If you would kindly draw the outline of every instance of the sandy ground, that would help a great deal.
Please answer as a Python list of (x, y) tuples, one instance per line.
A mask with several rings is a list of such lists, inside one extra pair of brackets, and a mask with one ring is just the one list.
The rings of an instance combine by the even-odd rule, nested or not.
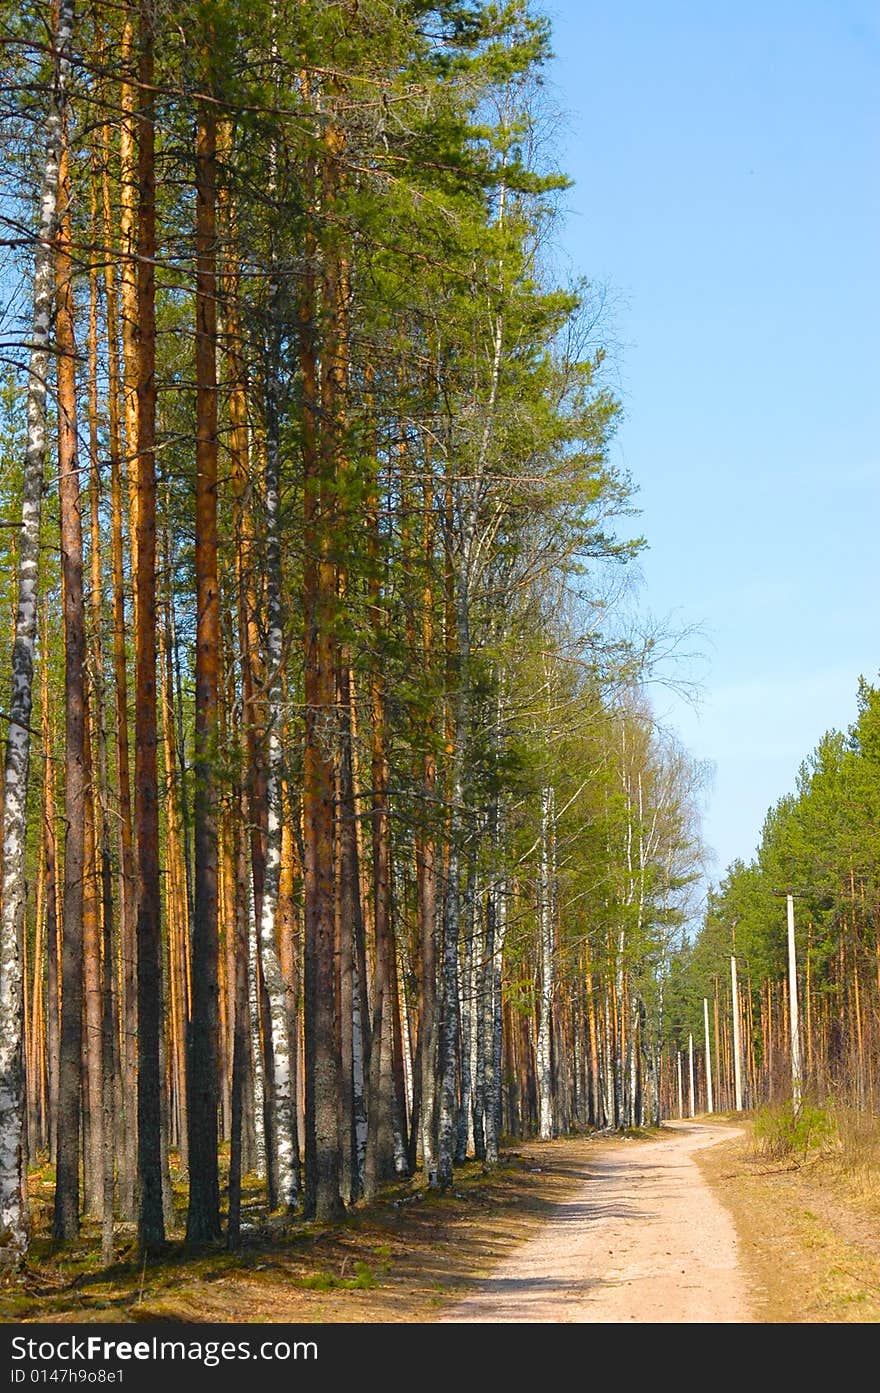
[(693, 1158), (695, 1152), (736, 1135), (730, 1127), (688, 1122), (666, 1124), (675, 1135), (658, 1142), (622, 1141), (585, 1162), (582, 1184), (541, 1230), (482, 1281), (471, 1296), (442, 1313), (444, 1322), (748, 1322), (752, 1320), (746, 1280), (738, 1261), (736, 1232), (731, 1218), (707, 1186)]

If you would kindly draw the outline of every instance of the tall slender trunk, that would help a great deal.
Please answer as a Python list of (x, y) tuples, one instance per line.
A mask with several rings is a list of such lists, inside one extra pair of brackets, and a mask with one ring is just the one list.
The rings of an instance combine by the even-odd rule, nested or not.
[[(218, 820), (218, 1066), (219, 1092), (219, 1141), (226, 1141), (230, 1135), (231, 1076), (233, 1043), (229, 1033), (231, 1025), (229, 1003), (234, 973), (230, 976), (229, 967), (230, 939), (234, 937), (234, 893), (235, 878), (232, 827), (233, 817), (230, 800), (224, 797), (220, 806)], [(227, 682), (221, 685), (221, 699), (218, 720), (218, 749), (231, 748), (230, 737), (234, 725), (227, 724), (234, 713), (232, 707), (235, 699), (234, 684), (230, 683), (227, 676)], [(226, 626), (226, 614), (221, 621)]]
[(541, 790), (541, 829), (539, 914), (540, 926), (541, 972), (540, 1018), (537, 1045), (537, 1076), (540, 1110), (539, 1133), (542, 1140), (549, 1140), (555, 1133), (552, 1045), (552, 1028), (555, 988), (554, 922), (553, 905), (554, 847), (554, 789), (548, 785)]
[(417, 839), (417, 912), (421, 961), (420, 991), (421, 1071), (421, 1126), (422, 1162), (425, 1178), (430, 1188), (437, 1185), (436, 1160), (437, 1121), (436, 1094), (438, 1031), (436, 976), (437, 910), (437, 882), (434, 839), (430, 834)]
[[(105, 1149), (104, 1144), (102, 941), (99, 858), (102, 836), (101, 797), (105, 786), (101, 762), (102, 744), (99, 732), (102, 728), (101, 613), (100, 537), (97, 522), (99, 503), (97, 346), (97, 269), (89, 268), (88, 359), (88, 404), (90, 545), (89, 604), (91, 631), (87, 643), (84, 744), (86, 767), (88, 771), (83, 930), (85, 1015), (84, 1065), (87, 1105), (84, 1112), (85, 1208), (94, 1215), (103, 1214)], [(94, 173), (90, 185), (92, 240), (96, 240), (96, 192)]]
[(466, 744), (469, 712), (470, 638), (469, 557), (477, 520), (471, 506), (464, 521), (457, 565), (452, 558), (452, 489), (448, 486), (446, 503), (446, 627), (448, 706), (447, 752), (450, 764), (448, 842), (443, 919), (443, 943), (440, 979), (438, 1058), (438, 1138), (437, 1179), (441, 1190), (452, 1185), (457, 1098), (457, 1063), (459, 1044), (459, 1006), (458, 965), (461, 912), (461, 865), (464, 834), (464, 797)]
[(101, 952), (94, 805), (95, 773), (91, 735), (92, 716), (88, 676), (84, 662), (83, 723), (83, 764), (85, 772), (83, 849), (84, 869), (82, 892), (83, 978), (84, 1013), (83, 1024), (83, 1149), (84, 1211), (96, 1217), (102, 1213), (104, 1152), (103, 1145), (103, 1042)]
[[(314, 427), (319, 395), (314, 338), (314, 283), (305, 285), (300, 307), (304, 400), (303, 456), (304, 460), (304, 658), (305, 738), (303, 796), (305, 839), (305, 906), (306, 1156), (307, 1211), (323, 1219), (335, 1217), (341, 1207), (339, 1187), (338, 1094), (339, 1063), (335, 1019), (334, 773), (335, 677), (334, 638), (337, 580), (333, 557), (338, 453), (337, 416), (343, 400), (342, 361), (333, 314), (337, 307), (339, 263), (335, 247), (326, 247), (322, 296), (330, 317), (322, 353), (320, 394), (323, 422), (319, 451)], [(322, 195), (326, 211), (332, 207), (337, 187), (338, 130), (327, 132), (328, 150), (322, 166)]]
[(62, 995), (56, 1188), (53, 1228), (55, 1237), (63, 1241), (74, 1238), (79, 1230), (83, 975), (83, 906), (88, 774), (86, 766), (85, 652), (85, 618), (83, 588), (83, 554), (77, 433), (73, 290), (67, 149), (62, 147), (59, 202), (61, 207), (56, 260), (56, 335), (58, 354), (58, 461), (65, 655), (65, 840), (62, 960)]
[(329, 619), (326, 608), (327, 574), (318, 581), (314, 607), (308, 627), (311, 639), (306, 688), (306, 754), (304, 774), (304, 808), (306, 820), (305, 908), (306, 914), (305, 987), (306, 1022), (307, 1206), (319, 1219), (333, 1218), (340, 1210), (337, 1106), (338, 1060), (335, 1020), (335, 935), (333, 883), (334, 859), (332, 765), (327, 757), (324, 727), (330, 704), (326, 686), (328, 672), (333, 673), (325, 627)]
[(443, 910), (443, 948), (441, 966), (440, 1024), (438, 1044), (438, 1071), (439, 1078), (437, 1162), (437, 1185), (444, 1190), (452, 1185), (457, 1095), (458, 1003), (458, 939), (460, 919), (460, 848), (461, 824), (458, 808), (462, 791), (461, 779), (456, 776), (452, 785), (451, 796), (453, 805), (450, 826), (445, 896)]
[(489, 921), (491, 898), (489, 893), (482, 890), (476, 900), (473, 927), (475, 960), (473, 968), (472, 991), (473, 1031), (471, 1057), (472, 1094), (471, 1113), (474, 1154), (477, 1160), (485, 1161), (486, 1151), (486, 1065), (487, 1049), (491, 1047), (491, 1030), (487, 1033), (486, 993), (489, 983), (489, 999), (491, 1000), (491, 958)]
[[(167, 888), (167, 930), (171, 1007), (170, 1015), (172, 1072), (176, 1105), (177, 1127), (182, 1166), (188, 1168), (188, 1139), (186, 1097), (186, 1030), (190, 1009), (189, 977), (187, 967), (189, 955), (188, 901), (179, 800), (174, 712), (174, 678), (170, 639), (171, 621), (171, 601), (167, 579), (163, 595), (164, 621), (158, 630), (160, 671), (164, 694), (162, 709), (162, 730), (165, 784)], [(166, 577), (171, 573), (167, 530), (164, 537), (164, 566)]]
[(454, 1159), (458, 1165), (467, 1159), (469, 1141), (471, 1134), (474, 1073), (473, 1069), (474, 1015), (474, 935), (475, 931), (474, 910), (474, 878), (473, 857), (467, 856), (462, 902), (462, 917), (464, 929), (464, 952), (460, 966), (461, 982), (459, 1009), (460, 1049), (460, 1094)]
[(393, 1107), (392, 1113), (394, 1145), (395, 1168), (398, 1174), (406, 1174), (408, 1167), (408, 1148), (407, 1089), (404, 1056), (402, 1014), (403, 1000), (400, 988), (400, 977), (398, 956), (392, 919), (392, 932), (390, 942), (390, 955), (391, 975), (390, 984), (392, 1093)]
[[(56, 1155), (60, 1038), (60, 986), (59, 965), (60, 951), (57, 894), (56, 813), (54, 787), (53, 741), (49, 713), (48, 662), (41, 663), (41, 730), (43, 754), (43, 830), (46, 860), (45, 892), (46, 908), (46, 1027), (49, 1146), (53, 1161)], [(42, 644), (46, 653), (48, 644), (48, 601), (44, 613)]]
[(232, 1251), (240, 1246), (241, 1188), (244, 1153), (244, 1120), (245, 1074), (249, 1058), (248, 1017), (248, 909), (249, 894), (246, 844), (242, 825), (245, 806), (240, 790), (236, 790), (233, 812), (233, 850), (235, 869), (233, 1036), (230, 1143), (230, 1162), (228, 1184), (227, 1246)]
[[(122, 479), (122, 440), (120, 410), (121, 382), (118, 341), (118, 302), (114, 258), (108, 254), (105, 267), (105, 298), (107, 329), (108, 433), (111, 486), (111, 547), (116, 777), (118, 796), (118, 832), (120, 876), (121, 1048), (120, 1127), (123, 1135), (119, 1154), (120, 1198), (123, 1215), (134, 1218), (137, 1163), (136, 1091), (137, 1087), (136, 1049), (137, 1033), (136, 966), (136, 873), (132, 821), (130, 759), (129, 752)], [(104, 243), (108, 249), (114, 244), (109, 174), (110, 132), (108, 124), (103, 125), (102, 221)], [(129, 448), (136, 451), (136, 438), (129, 441)], [(136, 420), (131, 428), (136, 433)]]
[[(296, 883), (299, 873), (296, 847), (298, 828), (298, 810), (292, 806), (289, 785), (285, 779), (282, 798), (283, 821), (282, 832), (278, 922), (278, 952), (285, 992), (285, 1014), (287, 1025), (290, 1066), (291, 1115), (293, 1131), (295, 1178), (297, 1192), (301, 1189), (299, 1098), (300, 1069), (299, 1064), (300, 932), (300, 911), (296, 895)], [(290, 738), (285, 731), (284, 744)]]
[[(437, 1070), (439, 1031), (437, 1004), (437, 878), (436, 843), (433, 828), (436, 819), (437, 759), (432, 744), (435, 733), (435, 722), (432, 714), (426, 731), (427, 747), (422, 759), (422, 785), (425, 803), (425, 825), (416, 832), (417, 916), (421, 963), (419, 1014), (421, 1037), (421, 1130), (423, 1171), (429, 1187), (437, 1185)], [(425, 577), (421, 599), (422, 621), (421, 646), (423, 670), (432, 674), (434, 667), (434, 595), (429, 573), (434, 548), (433, 503), (430, 480), (424, 484), (422, 555)]]
[(356, 944), (364, 931), (361, 905), (352, 747), (351, 694), (350, 668), (347, 654), (342, 654), (339, 666), (339, 726), (338, 749), (339, 762), (338, 875), (341, 1077), (340, 1100), (340, 1131), (343, 1197), (350, 1203), (359, 1197), (362, 1182), (358, 1143), (358, 1125), (363, 1108), (363, 1057)]
[[(373, 923), (375, 943), (366, 1165), (366, 1193), (373, 1194), (381, 1182), (395, 1174), (394, 1131), (392, 994), (391, 989), (393, 947), (390, 894), (390, 827), (388, 797), (388, 773), (384, 684), (377, 662), (370, 675), (372, 816)], [(380, 602), (378, 573), (378, 503), (375, 495), (368, 505), (371, 550), (374, 568), (369, 590), (372, 629), (376, 651), (380, 652), (383, 639), (384, 612)]]
[(137, 603), (135, 609), (135, 812), (138, 888), (137, 924), (138, 1118), (138, 1233), (144, 1252), (164, 1242), (162, 1129), (162, 1023), (164, 1019), (161, 950), (157, 729), (156, 479), (155, 460), (156, 383), (155, 378), (155, 192), (153, 78), (154, 0), (141, 0), (138, 39), (138, 77), (137, 376), (136, 547), (134, 553)]
[(589, 1046), (590, 1106), (588, 1120), (594, 1127), (603, 1127), (606, 1121), (603, 1104), (603, 1094), (601, 1084), (601, 1064), (600, 1047), (595, 998), (594, 976), (589, 936), (584, 940), (584, 977), (586, 989), (586, 1005)]
[(46, 121), (46, 147), (34, 268), (34, 294), (27, 392), (27, 438), (22, 493), (22, 524), (19, 536), (16, 621), (12, 658), (12, 687), (5, 755), (2, 917), (0, 921), (0, 1226), (3, 1258), (16, 1265), (28, 1248), (22, 1179), (22, 1020), (21, 955), (26, 889), (25, 872), (26, 810), (30, 749), (34, 641), (37, 627), (39, 538), (46, 449), (46, 391), (53, 298), (53, 248), (56, 235), (67, 84), (73, 24), (73, 0), (60, 0), (54, 42), (53, 90)]
[[(119, 212), (123, 412), (127, 461), (126, 472), (129, 500), (132, 593), (135, 627), (138, 597), (136, 460), (138, 453), (138, 399), (137, 388), (139, 373), (138, 334), (138, 232), (141, 171), (138, 144), (140, 136), (140, 107), (147, 94), (139, 87), (139, 63), (145, 0), (132, 0), (131, 7), (124, 14), (120, 39), (120, 54), (123, 76), (120, 87), (119, 151), (120, 155), (120, 203)], [(136, 30), (133, 15), (137, 5), (139, 22)]]
[(195, 904), (192, 944), (192, 1010), (188, 1080), (190, 1188), (187, 1228), (188, 1242), (211, 1241), (220, 1235), (217, 1114), (219, 1099), (218, 1060), (218, 856), (215, 773), (220, 644), (217, 557), (216, 204), (216, 127), (213, 106), (203, 101), (199, 105), (196, 159), (196, 558), (197, 626), (196, 648)]
[[(109, 783), (105, 707), (101, 543), (100, 516), (100, 476), (98, 434), (98, 267), (90, 267), (89, 382), (90, 502), (90, 571), (92, 747), (97, 749), (96, 781), (93, 790), (94, 840), (99, 869), (100, 897), (100, 943), (95, 962), (100, 995), (101, 1061), (101, 1166), (102, 1258), (107, 1266), (112, 1261), (115, 1184), (114, 1108), (116, 1007), (114, 987), (112, 856), (109, 822)], [(91, 222), (94, 241), (98, 241), (98, 172), (99, 152), (95, 151), (91, 184)]]
[(253, 1116), (254, 1169), (259, 1176), (267, 1176), (266, 1132), (263, 1122), (266, 1107), (264, 1057), (261, 1041), (260, 1022), (260, 991), (257, 930), (254, 906), (253, 879), (251, 874), (247, 904), (248, 939), (247, 969), (248, 973), (248, 1016), (250, 1024), (250, 1054), (254, 1103)]
[(278, 925), (283, 809), (283, 632), (281, 542), (279, 516), (280, 497), (279, 418), (277, 363), (281, 353), (278, 325), (277, 286), (270, 285), (270, 328), (266, 370), (266, 456), (264, 505), (265, 549), (266, 641), (265, 665), (267, 718), (265, 771), (266, 832), (264, 873), (259, 932), (261, 966), (268, 1000), (272, 1050), (274, 1116), (273, 1120), (274, 1160), (278, 1204), (290, 1209), (295, 1205), (298, 1193), (298, 1165), (286, 989), (278, 952)]
[[(26, 1029), (25, 1048), (26, 1098), (28, 1129), (28, 1156), (34, 1156), (38, 1148), (45, 1144), (46, 1113), (45, 1016), (43, 985), (44, 945), (46, 914), (46, 848), (45, 827), (41, 820), (38, 859), (34, 938), (33, 965), (30, 974), (31, 985), (30, 1008), (25, 1000), (25, 1021)], [(28, 968), (23, 962), (26, 996)], [(26, 949), (26, 937), (22, 938), (22, 947)]]
[(503, 998), (502, 993), (503, 959), (508, 917), (508, 899), (509, 889), (506, 880), (502, 880), (498, 888), (496, 906), (495, 949), (492, 962), (493, 992), (493, 1023), (492, 1036), (493, 1076), (490, 1087), (487, 1080), (487, 1100), (486, 1105), (487, 1127), (486, 1158), (488, 1165), (497, 1164), (499, 1143), (502, 1126), (502, 1059), (503, 1037)]

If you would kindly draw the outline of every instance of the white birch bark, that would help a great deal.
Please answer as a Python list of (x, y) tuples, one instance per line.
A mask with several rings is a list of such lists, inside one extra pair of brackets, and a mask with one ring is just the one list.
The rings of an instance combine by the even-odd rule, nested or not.
[(443, 942), (440, 977), (440, 1001), (439, 1006), (437, 1175), (439, 1188), (444, 1189), (452, 1184), (457, 1114), (457, 1059), (459, 1047), (459, 982), (458, 959), (462, 893), (460, 883), (462, 853), (465, 750), (470, 702), (469, 679), (470, 653), (470, 580), (469, 561), (477, 522), (476, 503), (472, 497), (462, 531), (461, 561), (458, 567), (456, 603), (456, 630), (459, 665), (458, 686), (454, 696), (454, 747), (449, 834), (448, 875), (443, 910)]
[[(399, 1100), (396, 1082), (392, 1081), (393, 1096), (392, 1113), (392, 1123), (395, 1171), (400, 1176), (408, 1175), (409, 1167), (407, 1149), (408, 1127), (405, 1067), (404, 1062), (404, 1083), (403, 1098)], [(397, 999), (402, 1006), (405, 1001), (405, 992), (403, 988), (403, 977), (402, 964), (398, 945), (393, 949), (397, 953), (396, 972), (398, 986)], [(389, 1051), (388, 1059), (394, 1061), (394, 1033), (395, 1023), (389, 1012), (388, 1029)], [(406, 1054), (406, 1038), (404, 1034), (402, 1045), (402, 1056), (405, 1061)], [(394, 867), (392, 863), (391, 870), (392, 879), (394, 875)], [(388, 1003), (394, 998), (389, 993)], [(394, 902), (394, 895), (392, 891), (392, 905)]]
[(363, 1029), (361, 1014), (361, 989), (357, 947), (352, 943), (352, 1070), (355, 1155), (357, 1171), (357, 1190), (359, 1194), (363, 1192), (365, 1176), (366, 1154), (368, 1123), (366, 1101), (366, 1088)]
[(473, 1089), (474, 1001), (474, 904), (472, 864), (469, 859), (463, 896), (464, 944), (464, 959), (461, 965), (460, 1002), (460, 1063), (461, 1081), (455, 1161), (463, 1164), (473, 1145), (471, 1109)]
[(741, 1061), (740, 1014), (736, 957), (731, 955), (731, 990), (734, 1064), (735, 1108), (738, 1113), (743, 1110), (742, 1070)]
[(400, 1005), (402, 1032), (402, 1056), (404, 1091), (404, 1100), (406, 1116), (411, 1119), (413, 1106), (413, 1085), (412, 1062), (413, 1055), (412, 1024), (408, 993), (404, 986), (403, 962), (399, 960), (399, 980), (401, 985), (400, 998)]
[(497, 1160), (498, 1142), (502, 1128), (502, 1072), (503, 1016), (502, 984), (503, 958), (508, 918), (508, 885), (506, 879), (501, 883), (497, 904), (495, 947), (493, 966), (493, 1052), (494, 1071), (493, 1088), (494, 1135), (495, 1155)]
[[(475, 1159), (485, 1160), (485, 1073), (484, 1064), (486, 1052), (486, 1016), (483, 1008), (486, 991), (486, 981), (491, 965), (488, 960), (488, 924), (490, 895), (478, 884), (472, 916), (472, 930), (475, 946), (475, 959), (472, 969), (472, 990), (471, 1083), (470, 1133)], [(477, 943), (480, 949), (479, 955), (476, 954)]]
[[(470, 707), (470, 590), (479, 568), (478, 523), (484, 485), (484, 474), (494, 425), (503, 354), (504, 318), (499, 312), (492, 321), (492, 361), (488, 397), (484, 407), (483, 422), (472, 478), (465, 486), (455, 582), (456, 633), (459, 665), (458, 686), (454, 699), (454, 726), (455, 738), (451, 792), (452, 803), (449, 830), (448, 878), (443, 908), (443, 946), (439, 979), (437, 1067), (438, 1071), (437, 1182), (441, 1189), (451, 1185), (456, 1128), (456, 1058), (460, 1044), (458, 1028), (458, 949), (460, 926), (461, 894), (459, 883), (461, 854), (459, 842), (463, 828), (462, 807), (465, 782), (465, 745)], [(503, 179), (499, 191), (497, 227), (504, 224), (507, 190)], [(506, 168), (507, 156), (503, 155), (502, 168)]]
[[(441, 993), (436, 990), (436, 962), (430, 964), (427, 960), (427, 949), (423, 949), (426, 978), (430, 975), (428, 1017), (424, 1025), (422, 1056), (421, 1133), (424, 1172), (430, 1189), (438, 1185), (437, 1157), (437, 1107)], [(426, 938), (436, 943), (438, 939), (438, 914), (433, 841), (427, 840), (423, 847), (423, 880), (419, 890), (420, 899), (419, 904), (420, 931), (424, 944)]]
[(55, 41), (55, 64), (53, 90), (46, 119), (46, 149), (34, 263), (34, 296), (27, 392), (27, 437), (23, 485), (9, 725), (5, 756), (5, 800), (3, 834), (3, 887), (0, 926), (0, 1258), (14, 1265), (20, 1262), (27, 1250), (27, 1222), (23, 1183), (22, 940), (26, 891), (25, 874), (26, 816), (35, 635), (37, 623), (39, 540), (46, 447), (46, 385), (54, 292), (54, 241), (57, 225), (60, 157), (73, 25), (73, 0), (60, 0)]
[(502, 1053), (502, 1005), (501, 992), (502, 962), (507, 913), (506, 886), (503, 881), (493, 884), (487, 909), (487, 944), (486, 984), (484, 1003), (485, 1016), (484, 1033), (485, 1063), (484, 1088), (485, 1159), (487, 1166), (493, 1167), (498, 1164), (501, 1125)]
[(714, 1112), (713, 1081), (712, 1059), (709, 1024), (708, 1001), (705, 996), (703, 999), (704, 1013), (705, 1057), (707, 1102), (707, 1110), (710, 1114)]
[(606, 987), (606, 993), (603, 1028), (604, 1048), (604, 1065), (602, 1071), (604, 1093), (605, 1127), (617, 1126), (618, 1116), (616, 1109), (616, 1088), (615, 1081), (617, 1076), (616, 1061), (611, 1016), (611, 1002), (609, 998), (609, 991)]
[(541, 797), (540, 905), (541, 982), (540, 1015), (536, 1056), (539, 1103), (539, 1126), (541, 1139), (548, 1141), (554, 1134), (551, 1039), (554, 986), (553, 917), (553, 826), (555, 814), (553, 787), (544, 787)]
[[(497, 1142), (494, 1111), (495, 1089), (494, 1026), (494, 964), (497, 920), (497, 884), (492, 880), (487, 887), (484, 912), (483, 957), (479, 975), (479, 991), (477, 1004), (478, 1022), (478, 1070), (481, 1082), (483, 1158), (489, 1166), (497, 1164)], [(497, 849), (497, 835), (492, 839)]]
[(257, 976), (257, 932), (252, 893), (249, 889), (248, 926), (249, 947), (248, 958), (248, 998), (251, 1033), (251, 1057), (253, 1072), (255, 1167), (257, 1175), (263, 1178), (266, 1174), (265, 1128), (264, 1121), (265, 1097), (262, 1047), (260, 1033), (259, 998)]
[(789, 1024), (791, 1056), (792, 1104), (795, 1115), (800, 1111), (802, 1095), (802, 1081), (803, 1077), (799, 1022), (797, 965), (793, 896), (790, 892), (786, 894), (787, 908), (788, 984)]
[[(460, 898), (459, 877), (460, 857), (457, 843), (460, 836), (460, 818), (458, 810), (462, 793), (461, 778), (456, 776), (453, 783), (447, 887), (444, 904), (438, 1059), (439, 1082), (438, 1097), (437, 1178), (440, 1189), (448, 1188), (452, 1184), (456, 1115), (456, 1061), (458, 1041), (458, 943)], [(455, 765), (461, 764), (456, 754)]]
[(270, 1013), (274, 1078), (275, 1136), (279, 1203), (288, 1208), (295, 1205), (297, 1197), (297, 1172), (295, 1150), (294, 1106), (285, 980), (281, 968), (277, 944), (277, 923), (280, 881), (282, 830), (282, 684), (283, 638), (281, 592), (282, 579), (278, 513), (279, 503), (279, 477), (277, 428), (272, 401), (272, 420), (267, 423), (267, 455), (265, 485), (267, 633), (267, 696), (268, 718), (266, 782), (267, 821), (265, 873), (259, 933), (259, 948)]
[(638, 1094), (638, 1045), (640, 1018), (638, 1001), (634, 999), (630, 1011), (630, 1027), (627, 1043), (627, 1073), (628, 1079), (627, 1102), (627, 1124), (632, 1127), (641, 1125)]

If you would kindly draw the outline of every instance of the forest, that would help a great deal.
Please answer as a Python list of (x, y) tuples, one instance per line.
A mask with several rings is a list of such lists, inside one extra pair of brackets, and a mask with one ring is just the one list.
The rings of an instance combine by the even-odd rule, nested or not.
[(800, 767), (795, 792), (784, 796), (768, 811), (756, 856), (748, 864), (735, 860), (709, 898), (704, 921), (693, 942), (683, 945), (670, 967), (670, 995), (679, 997), (678, 1017), (697, 1035), (703, 996), (712, 1002), (712, 1030), (724, 1104), (733, 1107), (731, 954), (737, 960), (743, 1102), (747, 1107), (790, 1098), (792, 1089), (789, 967), (784, 896), (790, 891), (794, 914), (801, 1071), (804, 1096), (818, 1104), (833, 1103), (863, 1115), (877, 1114), (880, 1035), (880, 944), (877, 921), (877, 881), (880, 870), (880, 690), (862, 678), (857, 693), (857, 719), (846, 732), (828, 731)]
[[(107, 1265), (133, 1224), (141, 1250), (241, 1242), (243, 1178), (258, 1177), (267, 1210), (327, 1221), (404, 1175), (443, 1193), (468, 1156), (495, 1168), (504, 1139), (659, 1124), (689, 1109), (751, 1107), (789, 1086), (784, 908), (774, 891), (797, 887), (807, 1084), (874, 1100), (879, 967), (874, 905), (879, 696), (865, 685), (854, 730), (826, 738), (767, 822), (757, 862), (729, 868), (694, 939), (686, 935), (705, 861), (698, 820), (707, 773), (654, 718), (649, 679), (669, 639), (633, 617), (637, 484), (612, 462), (620, 414), (600, 285), (560, 273), (555, 233), (567, 180), (553, 160), (549, 23), (524, 0), (140, 0), (2, 3), (2, 382), (0, 386), (0, 602), (7, 617), (0, 940), (0, 1251), (18, 1266), (40, 1224), (62, 1246), (95, 1222)], [(30, 1212), (28, 1167), (52, 1168), (52, 1212)]]

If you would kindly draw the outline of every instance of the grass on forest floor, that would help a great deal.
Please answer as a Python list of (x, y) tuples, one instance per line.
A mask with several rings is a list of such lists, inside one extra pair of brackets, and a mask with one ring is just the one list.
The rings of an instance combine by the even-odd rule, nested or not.
[(753, 1287), (755, 1320), (765, 1323), (874, 1323), (880, 1321), (880, 1120), (836, 1106), (823, 1109), (806, 1106), (803, 1117), (796, 1122), (789, 1108), (766, 1109), (749, 1118), (748, 1134), (697, 1154), (695, 1159), (736, 1222), (742, 1260)]
[(84, 1224), (80, 1242), (60, 1248), (48, 1237), (54, 1177), (48, 1167), (31, 1173), (31, 1191), (36, 1230), (26, 1271), (0, 1287), (0, 1320), (5, 1321), (354, 1321), (430, 1321), (440, 1318), (440, 1309), (496, 1264), (549, 1217), (555, 1206), (582, 1181), (582, 1140), (526, 1144), (504, 1153), (502, 1165), (490, 1173), (474, 1161), (456, 1171), (454, 1189), (443, 1195), (427, 1191), (419, 1179), (392, 1184), (371, 1204), (359, 1204), (338, 1224), (322, 1225), (264, 1211), (258, 1183), (250, 1178), (243, 1196), (243, 1243), (239, 1253), (227, 1253), (221, 1244), (194, 1254), (183, 1247), (184, 1191), (175, 1183), (176, 1227), (164, 1254), (139, 1261), (134, 1227), (117, 1225), (116, 1262), (109, 1270), (101, 1266), (99, 1225)]
[[(419, 1180), (394, 1184), (370, 1205), (360, 1204), (339, 1224), (323, 1226), (265, 1212), (257, 1182), (250, 1181), (244, 1197), (242, 1250), (230, 1255), (221, 1246), (192, 1255), (182, 1244), (183, 1189), (175, 1189), (178, 1227), (165, 1253), (143, 1264), (138, 1260), (134, 1229), (117, 1226), (117, 1264), (102, 1270), (98, 1226), (84, 1226), (81, 1242), (59, 1250), (46, 1236), (54, 1178), (46, 1169), (31, 1176), (38, 1232), (25, 1273), (0, 1285), (0, 1321), (99, 1321), (386, 1322), (442, 1320), (444, 1309), (536, 1231), (583, 1181), (590, 1150), (604, 1140), (578, 1138), (545, 1143), (527, 1142), (505, 1153), (501, 1168), (489, 1174), (475, 1161), (456, 1172), (455, 1189), (444, 1195), (426, 1191)], [(696, 1161), (737, 1224), (741, 1257), (753, 1290), (755, 1321), (825, 1323), (880, 1322), (880, 1122), (838, 1110), (829, 1128), (819, 1121), (791, 1137), (786, 1116), (762, 1118), (756, 1130), (695, 1154)], [(633, 1133), (634, 1143), (657, 1133)]]

